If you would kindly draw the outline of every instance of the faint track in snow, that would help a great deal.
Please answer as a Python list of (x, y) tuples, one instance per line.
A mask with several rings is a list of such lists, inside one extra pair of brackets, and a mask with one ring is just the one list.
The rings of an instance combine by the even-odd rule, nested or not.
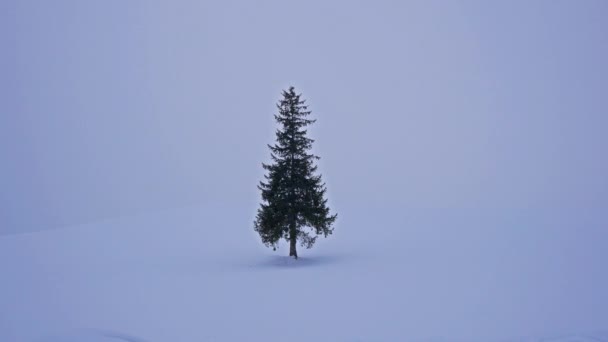
[(148, 342), (147, 340), (127, 334), (115, 331), (96, 329), (85, 329), (80, 331), (59, 335), (46, 337), (39, 342), (85, 342), (83, 341), (92, 342)]
[(606, 339), (594, 336), (588, 335), (562, 335), (564, 336), (553, 337), (551, 338), (539, 339), (538, 342), (608, 342)]
[(104, 337), (130, 342), (147, 342), (146, 340), (126, 334), (118, 332), (110, 331), (97, 331), (97, 333)]

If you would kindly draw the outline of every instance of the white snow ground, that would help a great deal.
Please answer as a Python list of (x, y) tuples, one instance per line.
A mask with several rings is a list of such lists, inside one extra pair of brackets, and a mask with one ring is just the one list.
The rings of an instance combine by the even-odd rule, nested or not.
[(608, 341), (608, 278), (605, 228), (579, 219), (578, 225), (558, 219), (549, 220), (533, 215), (513, 221), (512, 215), (467, 215), (453, 211), (390, 211), (392, 225), (373, 222), (384, 209), (361, 210), (349, 216), (342, 212), (334, 236), (320, 242), (311, 250), (300, 250), (301, 260), (288, 260), (284, 246), (275, 252), (264, 248), (252, 230), (253, 212), (225, 216), (226, 210), (200, 206), (103, 221), (91, 224), (26, 234), (0, 236), (0, 341), (70, 342), (145, 341), (508, 341)]

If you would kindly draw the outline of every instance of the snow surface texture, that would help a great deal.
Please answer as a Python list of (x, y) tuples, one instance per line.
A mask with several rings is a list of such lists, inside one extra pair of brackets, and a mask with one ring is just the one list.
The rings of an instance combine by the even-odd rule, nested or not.
[[(401, 224), (378, 226), (363, 217), (364, 210), (340, 223), (333, 238), (321, 241), (313, 250), (300, 250), (301, 259), (296, 261), (285, 256), (288, 251), (283, 245), (276, 253), (261, 247), (246, 215), (223, 216), (218, 208), (200, 206), (146, 214), (67, 228), (0, 237), (0, 269), (3, 275), (0, 296), (0, 341), (70, 342), (86, 341), (342, 341), (608, 341), (607, 324), (608, 310), (605, 229), (573, 229), (571, 223), (528, 218), (529, 225), (515, 225), (498, 215), (472, 216), (438, 211), (407, 214), (392, 209), (385, 214), (401, 218)], [(535, 234), (540, 226), (552, 227), (552, 234)], [(597, 245), (577, 243), (582, 233)], [(369, 208), (369, 217), (378, 216), (381, 210)]]

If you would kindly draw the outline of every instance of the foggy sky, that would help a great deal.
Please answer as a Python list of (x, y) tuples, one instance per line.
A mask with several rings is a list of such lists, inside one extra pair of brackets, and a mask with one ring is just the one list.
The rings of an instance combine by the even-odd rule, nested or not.
[(309, 129), (321, 158), (319, 170), (327, 182), (330, 204), (347, 222), (384, 212), (489, 213), (522, 222), (543, 218), (605, 230), (608, 223), (608, 164), (606, 155), (608, 119), (608, 4), (604, 1), (412, 1), (336, 2), (240, 1), (8, 1), (0, 5), (2, 47), (0, 89), (0, 234), (41, 230), (147, 211), (205, 203), (253, 217), (260, 196), (255, 186), (264, 174), (260, 164), (270, 159), (266, 144), (274, 142), (273, 115), (281, 90), (293, 85), (307, 99), (317, 123)]

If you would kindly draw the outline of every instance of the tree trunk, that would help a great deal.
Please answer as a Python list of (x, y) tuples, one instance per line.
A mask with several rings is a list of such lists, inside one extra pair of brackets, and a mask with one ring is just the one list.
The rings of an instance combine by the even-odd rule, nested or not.
[(295, 227), (291, 227), (290, 232), (290, 252), (289, 256), (291, 257), (292, 256), (297, 260), (298, 258), (296, 248), (296, 237), (297, 235)]

